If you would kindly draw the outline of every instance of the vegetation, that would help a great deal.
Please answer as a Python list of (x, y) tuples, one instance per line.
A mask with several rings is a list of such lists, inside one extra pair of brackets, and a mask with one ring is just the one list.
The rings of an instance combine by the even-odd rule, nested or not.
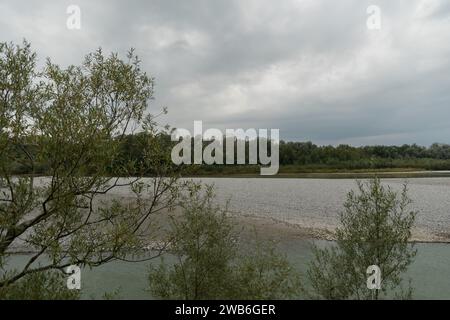
[[(359, 193), (350, 192), (345, 203), (345, 211), (340, 214), (341, 225), (336, 232), (336, 245), (331, 248), (322, 249), (317, 247), (313, 249), (314, 257), (307, 274), (312, 286), (313, 297), (328, 299), (369, 299), (392, 298), (410, 298), (412, 293), (411, 285), (407, 289), (402, 289), (402, 275), (413, 261), (416, 251), (413, 244), (408, 242), (415, 219), (416, 213), (407, 209), (411, 201), (407, 196), (406, 184), (400, 195), (381, 184), (379, 179), (375, 179), (366, 184), (358, 183)], [(381, 290), (369, 290), (366, 285), (367, 276), (366, 271), (370, 265), (377, 265), (381, 270)]]
[[(303, 143), (295, 142), (281, 142), (280, 147), (280, 163), (284, 165), (321, 165), (325, 167), (329, 167), (350, 169), (371, 168), (411, 167), (419, 167), (433, 169), (439, 169), (441, 164), (445, 168), (449, 168), (447, 160), (450, 160), (450, 145), (442, 144), (434, 144), (427, 148), (415, 144), (411, 145), (395, 146), (372, 146), (354, 147), (347, 145), (340, 145), (336, 147), (330, 146), (319, 146), (315, 145), (310, 142)], [(438, 161), (432, 162), (435, 167), (432, 166), (426, 167), (427, 161), (436, 160)]]
[(0, 289), (0, 300), (56, 300), (70, 300), (79, 299), (81, 293), (77, 290), (68, 290), (66, 284), (67, 276), (60, 272), (54, 271), (47, 271), (45, 272), (31, 273), (10, 285)]
[[(87, 56), (81, 66), (70, 66), (64, 69), (48, 60), (42, 70), (36, 69), (36, 54), (32, 52), (28, 43), (21, 45), (0, 43), (0, 183), (1, 187), (0, 210), (0, 292), (9, 297), (14, 290), (21, 297), (28, 291), (31, 298), (36, 297), (34, 287), (42, 283), (42, 297), (54, 297), (50, 291), (56, 278), (42, 276), (53, 271), (63, 271), (69, 265), (94, 267), (117, 259), (133, 260), (152, 239), (151, 216), (159, 211), (170, 209), (175, 202), (180, 187), (177, 182), (178, 172), (170, 164), (170, 154), (160, 143), (160, 130), (155, 121), (155, 116), (147, 113), (148, 102), (153, 96), (153, 79), (140, 69), (140, 60), (130, 51), (126, 60), (121, 60), (116, 53), (106, 56), (99, 50)], [(125, 137), (131, 137), (136, 127), (143, 133), (133, 140), (139, 145), (141, 158), (131, 160), (120, 157)], [(10, 254), (19, 247), (24, 247), (33, 252), (26, 263), (13, 271), (7, 267)], [(131, 188), (134, 196), (124, 201), (106, 201), (108, 194), (118, 188)], [(123, 176), (134, 176), (126, 179), (111, 178), (110, 172)], [(29, 174), (16, 177), (17, 167)], [(144, 182), (139, 178), (150, 173), (153, 178)], [(35, 174), (45, 172), (46, 178), (36, 179)]]
[[(424, 147), (416, 145), (388, 146), (373, 146), (353, 147), (348, 145), (330, 146), (318, 146), (310, 142), (289, 142), (281, 141), (279, 150), (280, 154), (280, 174), (312, 173), (355, 172), (386, 171), (439, 170), (450, 170), (450, 145), (436, 143), (428, 147)], [(148, 138), (146, 131), (122, 136), (114, 142), (118, 144), (118, 153), (115, 158), (116, 166), (109, 166), (104, 173), (112, 176), (125, 175), (118, 168), (117, 164), (129, 163), (131, 162), (142, 163), (145, 156), (142, 146), (143, 142)], [(247, 165), (193, 165), (183, 168), (185, 174), (195, 175), (259, 174), (260, 170), (258, 165)], [(32, 173), (42, 175), (51, 175), (49, 159), (41, 158), (35, 162), (33, 170), (21, 160), (21, 154), (17, 153), (12, 165), (12, 171), (17, 174), (27, 174)], [(171, 141), (170, 134), (166, 131), (162, 131), (155, 135), (149, 135), (160, 147), (169, 152), (176, 143)], [(21, 146), (27, 149), (28, 153), (32, 155), (36, 152), (34, 147), (25, 143)], [(144, 174), (150, 176), (156, 174), (151, 167), (147, 167)], [(166, 158), (165, 166), (172, 166), (170, 158)], [(128, 172), (135, 175), (141, 173), (143, 168), (138, 168), (136, 173)], [(204, 141), (204, 146), (208, 145), (209, 141)], [(224, 150), (224, 160), (226, 156), (226, 150)], [(246, 149), (248, 156), (248, 145)], [(92, 172), (96, 168), (91, 168)], [(235, 158), (237, 153), (235, 149)]]
[(170, 236), (171, 240), (170, 252), (174, 257), (174, 263), (170, 265), (164, 261), (157, 267), (151, 267), (149, 274), (149, 286), (151, 294), (155, 297), (165, 299), (192, 299), (196, 300), (211, 299), (285, 299), (297, 297), (300, 291), (299, 277), (289, 264), (285, 256), (277, 252), (274, 244), (256, 241), (246, 245), (234, 229), (232, 219), (226, 216), (226, 210), (212, 204), (213, 197), (212, 189), (208, 188), (203, 195), (198, 186), (194, 186), (184, 202), (182, 216), (172, 219)]
[[(348, 145), (330, 146), (318, 146), (310, 142), (289, 142), (281, 141), (279, 150), (280, 156), (280, 173), (297, 173), (320, 172), (387, 170), (391, 169), (414, 170), (450, 170), (450, 145), (436, 143), (427, 148), (418, 145), (388, 146), (373, 146), (353, 147)], [(195, 175), (234, 174), (259, 173), (259, 165), (213, 165), (191, 166), (189, 173)], [(127, 150), (122, 155), (130, 160), (139, 159), (143, 156), (136, 142), (138, 136), (134, 135), (123, 140), (122, 150)], [(169, 149), (177, 142), (170, 142), (170, 135), (166, 133), (159, 136), (162, 145)], [(234, 155), (237, 155), (235, 143)], [(226, 150), (224, 150), (224, 160), (226, 157)], [(204, 141), (205, 146), (210, 142)], [(246, 149), (248, 159), (248, 145)]]

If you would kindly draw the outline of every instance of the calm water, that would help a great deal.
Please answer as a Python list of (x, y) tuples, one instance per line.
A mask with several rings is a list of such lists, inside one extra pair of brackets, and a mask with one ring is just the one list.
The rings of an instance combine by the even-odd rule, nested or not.
[[(415, 290), (413, 295), (414, 299), (450, 299), (450, 245), (444, 244), (417, 244), (418, 253), (415, 262), (411, 265), (405, 277), (412, 279), (412, 284)], [(150, 262), (137, 264), (118, 262), (83, 272), (83, 286), (84, 290), (83, 295), (85, 298), (98, 297), (107, 291), (111, 292), (120, 289), (119, 297), (129, 299), (151, 299), (150, 294), (145, 291), (147, 284), (146, 273)], [(311, 260), (310, 241), (295, 240), (289, 243), (282, 243), (280, 249), (287, 253), (290, 261), (300, 272), (305, 272), (307, 264)], [(159, 263), (156, 260), (151, 263)]]
[[(139, 263), (113, 262), (94, 269), (83, 269), (81, 278), (82, 292), (82, 299), (101, 299), (105, 292), (119, 292), (117, 298), (124, 299), (152, 299), (151, 295), (146, 291), (147, 283), (147, 271), (150, 263), (159, 263), (158, 259), (151, 262)], [(413, 299), (450, 299), (450, 245), (444, 244), (417, 244), (418, 253), (416, 259), (407, 272), (406, 277), (412, 279), (412, 284), (415, 289)], [(296, 240), (288, 243), (280, 244), (280, 249), (287, 253), (290, 261), (300, 272), (304, 272), (307, 264), (311, 258), (310, 241)], [(27, 256), (21, 255), (14, 255), (10, 261), (9, 267), (20, 266), (25, 263)], [(330, 245), (330, 243), (320, 242), (324, 245)], [(165, 261), (170, 263), (170, 257)]]

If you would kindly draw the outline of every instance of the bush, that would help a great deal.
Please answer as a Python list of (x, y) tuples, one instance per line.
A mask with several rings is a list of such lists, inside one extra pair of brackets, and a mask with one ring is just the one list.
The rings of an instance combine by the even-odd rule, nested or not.
[(211, 188), (207, 188), (206, 193), (202, 195), (198, 186), (192, 189), (182, 205), (183, 211), (181, 217), (173, 218), (171, 225), (170, 237), (172, 238), (171, 251), (176, 261), (173, 265), (169, 265), (164, 261), (157, 267), (150, 267), (149, 276), (149, 290), (154, 297), (165, 299), (191, 299), (195, 300), (212, 299), (280, 299), (296, 297), (300, 291), (299, 277), (289, 264), (285, 256), (277, 252), (274, 244), (255, 240), (245, 246), (235, 231), (232, 219), (226, 215), (226, 209), (214, 206), (212, 202), (214, 196)]
[[(388, 298), (410, 298), (413, 290), (410, 286), (404, 290), (402, 286), (402, 275), (413, 261), (416, 254), (415, 246), (408, 242), (415, 219), (416, 212), (407, 210), (411, 202), (407, 195), (407, 189), (405, 185), (400, 195), (393, 191), (388, 187), (382, 186), (379, 179), (374, 179), (365, 184), (358, 182), (358, 193), (352, 191), (348, 194), (344, 212), (340, 216), (341, 227), (336, 230), (337, 246), (322, 249), (317, 247), (313, 249), (314, 259), (310, 264), (307, 274), (312, 286), (312, 295), (317, 298), (334, 299), (378, 299), (383, 297)], [(382, 281), (380, 290), (368, 290), (367, 285), (367, 278), (366, 269), (372, 265), (377, 265), (381, 270)]]
[(10, 299), (11, 300), (66, 300), (79, 299), (81, 293), (77, 290), (68, 290), (66, 284), (67, 276), (59, 272), (53, 271), (49, 271), (45, 272), (38, 272), (30, 274), (11, 284), (5, 287), (0, 288), (0, 300)]

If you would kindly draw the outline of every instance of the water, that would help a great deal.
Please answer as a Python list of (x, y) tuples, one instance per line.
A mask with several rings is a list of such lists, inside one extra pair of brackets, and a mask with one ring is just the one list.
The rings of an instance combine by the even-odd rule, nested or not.
[[(158, 264), (159, 260), (155, 259), (148, 262), (133, 263), (116, 261), (93, 269), (83, 269), (81, 278), (82, 294), (82, 299), (101, 299), (105, 293), (111, 293), (118, 292), (117, 299), (152, 299), (150, 293), (146, 291), (148, 284), (147, 271), (150, 264)], [(450, 245), (444, 244), (426, 244), (416, 244), (418, 251), (415, 261), (410, 267), (404, 278), (412, 278), (412, 285), (415, 289), (413, 295), (413, 299), (450, 299)], [(297, 270), (304, 273), (311, 258), (311, 242), (297, 239), (289, 242), (280, 243), (280, 249), (288, 255), (288, 259)], [(12, 267), (23, 265), (28, 257), (24, 255), (13, 255), (8, 266)], [(318, 241), (322, 245), (330, 245), (330, 242)], [(166, 262), (172, 261), (169, 256)]]
[[(159, 263), (158, 259), (151, 262), (141, 263), (134, 263), (116, 262), (91, 270), (83, 271), (83, 282), (86, 283), (83, 294), (83, 298), (97, 297), (101, 296), (104, 292), (112, 292), (119, 289), (119, 297), (130, 299), (152, 299), (151, 295), (145, 291), (148, 283), (146, 275), (149, 263)], [(450, 299), (450, 245), (444, 244), (417, 244), (418, 253), (414, 262), (406, 273), (405, 278), (411, 278), (414, 289), (413, 299)], [(311, 258), (311, 242), (303, 240), (295, 240), (288, 242), (280, 243), (280, 249), (287, 254), (290, 261), (300, 273), (304, 273)], [(329, 242), (324, 245), (330, 245)]]

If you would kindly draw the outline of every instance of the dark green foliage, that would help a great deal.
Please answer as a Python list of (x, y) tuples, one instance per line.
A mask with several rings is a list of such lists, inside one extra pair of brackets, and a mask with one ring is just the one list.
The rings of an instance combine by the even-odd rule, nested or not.
[[(390, 146), (375, 146), (353, 147), (348, 145), (330, 146), (318, 146), (310, 142), (288, 142), (280, 141), (280, 173), (319, 172), (354, 170), (379, 170), (396, 169), (435, 170), (450, 170), (450, 145), (444, 144), (434, 144), (427, 148), (416, 145)], [(154, 170), (144, 161), (145, 155), (143, 151), (149, 139), (160, 147), (160, 156), (159, 161), (168, 165), (172, 165), (170, 157), (171, 148), (178, 142), (171, 141), (169, 133), (160, 132), (156, 135), (149, 135), (145, 133), (126, 135), (120, 138), (117, 156), (114, 159), (114, 166), (107, 166), (107, 174), (115, 176), (134, 175), (141, 172), (148, 176), (155, 175)], [(259, 165), (191, 165), (191, 171), (185, 173), (196, 174), (238, 174), (259, 173)], [(16, 174), (31, 173), (31, 167), (26, 165), (26, 161), (18, 161), (23, 155), (22, 148), (28, 148), (29, 153), (34, 155), (35, 151), (31, 145), (25, 145), (17, 147), (17, 160), (11, 163)], [(36, 162), (32, 171), (36, 174), (48, 174), (50, 166), (44, 157), (40, 162)], [(132, 163), (136, 166), (124, 172), (122, 164), (128, 164)], [(204, 147), (210, 142), (204, 141)], [(226, 156), (226, 150), (224, 150), (224, 160)], [(246, 151), (248, 157), (248, 145)], [(173, 165), (173, 170), (177, 169)]]

